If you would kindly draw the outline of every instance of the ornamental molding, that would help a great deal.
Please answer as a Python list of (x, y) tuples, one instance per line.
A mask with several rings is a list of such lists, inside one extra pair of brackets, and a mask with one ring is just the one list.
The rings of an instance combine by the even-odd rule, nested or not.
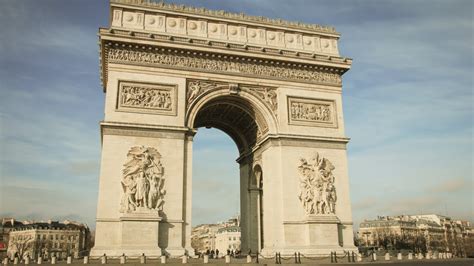
[(334, 27), (315, 24), (310, 24), (279, 19), (274, 19), (261, 16), (252, 16), (241, 13), (234, 13), (221, 10), (211, 10), (204, 8), (199, 8), (190, 6), (168, 3), (145, 0), (111, 0), (111, 5), (125, 5), (157, 9), (168, 11), (184, 13), (194, 15), (200, 15), (223, 19), (229, 19), (247, 22), (259, 23), (271, 26), (279, 26), (303, 30), (317, 31), (318, 32), (339, 35), (336, 31)]
[(215, 90), (224, 88), (229, 90), (229, 94), (237, 94), (241, 91), (244, 91), (250, 94), (255, 96), (262, 101), (262, 103), (268, 107), (275, 117), (277, 117), (278, 106), (277, 95), (277, 89), (274, 87), (252, 86), (253, 85), (240, 84), (228, 83), (216, 81), (202, 80), (197, 80), (191, 79), (187, 81), (186, 101), (187, 103), (187, 110), (189, 110), (196, 99), (208, 92)]
[[(219, 54), (178, 49), (173, 49), (145, 46), (136, 47), (109, 43), (104, 50), (105, 72), (107, 71), (108, 63), (131, 65), (138, 65), (188, 70), (193, 71), (215, 73), (220, 73), (228, 75), (248, 76), (250, 77), (289, 81), (315, 83), (334, 86), (341, 86), (342, 82), (341, 73), (336, 73), (329, 71), (332, 69), (310, 64), (300, 64), (274, 60), (266, 60), (240, 56), (232, 56)], [(107, 78), (105, 75), (105, 82)]]
[(306, 214), (310, 217), (314, 215), (329, 214), (336, 214), (336, 204), (337, 198), (335, 184), (335, 177), (332, 170), (336, 169), (328, 159), (321, 156), (316, 152), (309, 160), (302, 158), (300, 159), (300, 163), (298, 167), (298, 171), (300, 174), (300, 193), (298, 196), (302, 204)]
[(154, 147), (135, 146), (130, 149), (127, 154), (127, 160), (123, 167), (121, 183), (123, 190), (120, 211), (122, 213), (141, 213), (146, 212), (151, 213), (161, 211), (163, 208), (165, 191), (164, 188), (164, 168), (161, 163), (161, 155)]
[(317, 99), (307, 98), (294, 97), (288, 96), (288, 121), (290, 125), (316, 126), (319, 127), (331, 127), (336, 128), (338, 127), (337, 120), (337, 115), (334, 100)]
[(157, 114), (172, 115), (177, 116), (177, 85), (162, 84), (125, 81), (119, 81), (117, 104), (116, 106), (118, 111), (145, 113)]

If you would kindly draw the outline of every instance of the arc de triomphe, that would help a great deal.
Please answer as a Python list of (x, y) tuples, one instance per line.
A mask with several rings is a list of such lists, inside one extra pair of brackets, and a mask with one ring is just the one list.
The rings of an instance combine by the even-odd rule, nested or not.
[(226, 132), (235, 142), (239, 151), (242, 242), (242, 251), (290, 254), (296, 251), (306, 255), (326, 255), (331, 251), (354, 250), (346, 150), (348, 140), (345, 136), (342, 106), (342, 75), (350, 68), (352, 60), (339, 55), (337, 43), (340, 36), (334, 28), (176, 5), (140, 0), (110, 0), (110, 28), (100, 28), (101, 77), (105, 94), (105, 117), (101, 124), (102, 149), (95, 246), (91, 255), (147, 254), (154, 255), (168, 254), (175, 256), (194, 253), (191, 247), (192, 165), (193, 137), (199, 127), (214, 127)]

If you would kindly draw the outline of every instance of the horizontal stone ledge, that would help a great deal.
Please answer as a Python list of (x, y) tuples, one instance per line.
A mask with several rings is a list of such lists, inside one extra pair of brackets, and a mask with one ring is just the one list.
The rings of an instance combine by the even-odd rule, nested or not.
[(239, 54), (243, 56), (247, 56), (251, 55), (268, 59), (295, 61), (300, 61), (304, 60), (310, 64), (315, 64), (320, 63), (324, 65), (343, 68), (339, 72), (346, 72), (352, 63), (352, 58), (344, 57), (334, 54), (329, 54), (313, 52), (302, 50), (289, 50), (285, 48), (261, 46), (255, 43), (249, 43), (243, 44), (225, 40), (213, 40), (201, 39), (190, 36), (175, 36), (164, 33), (151, 33), (142, 31), (118, 29), (110, 28), (112, 29), (101, 28), (100, 32), (102, 40), (108, 40), (105, 45), (109, 45), (110, 42), (115, 42), (120, 41), (128, 43), (136, 48), (145, 45), (151, 45), (156, 46), (159, 41), (160, 45), (176, 48), (183, 48), (187, 49), (215, 52), (217, 48), (222, 54)]
[(341, 223), (341, 222), (337, 216), (333, 215), (309, 215), (311, 216), (307, 216), (304, 220), (287, 221), (283, 221), (283, 224), (337, 224)]
[[(98, 218), (97, 217), (96, 222), (119, 222), (124, 221), (120, 218)], [(184, 220), (176, 219), (171, 219), (161, 218), (159, 221), (159, 222), (164, 223), (184, 223)], [(139, 220), (137, 217), (135, 220)], [(158, 221), (157, 219), (156, 221)], [(140, 220), (141, 222), (141, 219)]]

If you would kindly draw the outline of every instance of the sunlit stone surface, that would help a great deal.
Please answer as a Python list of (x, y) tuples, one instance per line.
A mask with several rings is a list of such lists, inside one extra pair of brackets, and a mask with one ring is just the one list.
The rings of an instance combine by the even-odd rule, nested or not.
[(346, 150), (348, 140), (345, 136), (341, 96), (343, 75), (351, 66), (351, 59), (340, 57), (337, 46), (339, 35), (333, 28), (173, 5), (143, 1), (111, 0), (111, 26), (100, 30), (101, 76), (106, 97), (104, 119), (101, 123), (102, 152), (95, 246), (91, 255), (138, 255), (157, 256), (163, 253), (175, 256), (195, 253), (191, 247), (192, 152), (194, 135), (199, 127), (215, 127), (230, 135), (239, 149), (242, 244), (242, 252), (259, 252), (265, 256), (279, 251), (283, 255), (298, 252), (307, 255), (326, 255), (333, 251), (354, 250)]

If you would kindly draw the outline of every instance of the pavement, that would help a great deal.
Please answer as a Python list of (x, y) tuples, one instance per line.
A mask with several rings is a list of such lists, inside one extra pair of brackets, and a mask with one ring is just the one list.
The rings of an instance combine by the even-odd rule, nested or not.
[[(400, 261), (395, 259), (390, 261), (380, 260), (374, 262), (370, 261), (356, 262), (349, 262), (339, 259), (337, 263), (332, 263), (328, 258), (320, 259), (301, 258), (301, 264), (296, 264), (293, 258), (282, 259), (282, 264), (287, 265), (303, 266), (314, 265), (328, 266), (331, 265), (375, 265), (384, 264), (410, 266), (430, 265), (439, 266), (449, 265), (462, 266), (474, 266), (474, 258), (439, 259), (435, 260), (431, 259), (431, 260), (426, 259), (420, 260), (404, 260)], [(230, 264), (226, 264), (224, 259), (209, 259), (209, 264), (204, 264), (202, 259), (189, 259), (187, 265), (203, 265), (212, 266), (216, 265), (223, 266), (239, 266), (250, 265), (250, 263), (246, 263), (246, 258), (241, 259), (232, 259)], [(264, 259), (259, 260), (259, 264), (256, 264), (255, 258), (252, 263), (253, 265), (277, 265), (274, 259)], [(125, 265), (136, 266), (143, 266), (138, 259), (128, 259)], [(181, 259), (168, 259), (166, 265), (183, 265)], [(153, 265), (157, 265), (161, 264), (159, 259), (148, 259), (146, 264)], [(120, 265), (120, 259), (109, 259), (106, 264)], [(98, 259), (91, 259), (89, 263), (91, 265), (102, 265)], [(72, 265), (84, 265), (82, 260), (73, 260)], [(65, 260), (61, 260), (55, 265), (68, 265)], [(51, 262), (46, 261), (41, 265), (51, 265)], [(38, 265), (34, 262), (30, 262), (30, 265)], [(11, 262), (7, 265), (14, 265)], [(17, 265), (25, 265), (21, 263)]]

